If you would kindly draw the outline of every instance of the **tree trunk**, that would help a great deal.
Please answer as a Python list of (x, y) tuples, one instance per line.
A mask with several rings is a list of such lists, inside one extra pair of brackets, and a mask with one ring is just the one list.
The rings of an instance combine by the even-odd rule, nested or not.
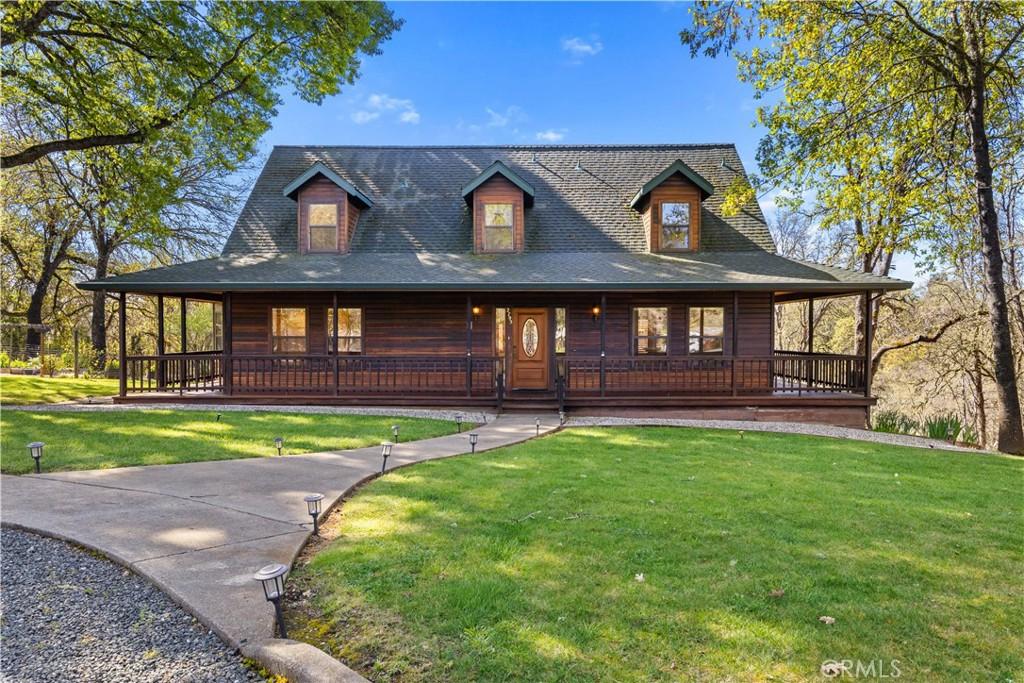
[(1013, 352), (998, 222), (992, 184), (993, 175), (987, 134), (985, 105), (986, 91), (985, 64), (981, 56), (979, 19), (976, 12), (970, 12), (965, 23), (971, 59), (971, 82), (969, 92), (964, 92), (974, 166), (974, 175), (978, 216), (987, 289), (987, 302), (992, 330), (993, 355), (997, 397), (1001, 408), (998, 425), (998, 450), (1009, 453), (1024, 454), (1024, 434)]
[[(92, 293), (93, 305), (90, 328), (91, 342), (94, 349), (94, 355), (92, 364), (94, 371), (101, 372), (106, 368), (107, 355), (106, 291), (96, 291)], [(97, 258), (95, 272), (95, 279), (106, 278), (109, 261), (109, 255), (100, 253)]]

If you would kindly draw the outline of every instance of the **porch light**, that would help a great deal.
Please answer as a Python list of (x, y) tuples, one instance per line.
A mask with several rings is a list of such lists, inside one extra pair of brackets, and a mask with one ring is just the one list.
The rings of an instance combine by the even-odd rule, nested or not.
[(383, 442), (381, 449), (382, 463), (381, 474), (384, 474), (388, 457), (391, 455), (393, 444), (390, 442)]
[(471, 309), (473, 317), (474, 316), (479, 316), (481, 313), (481, 307), (477, 306), (473, 306)]
[(541, 420), (539, 417), (535, 419), (536, 435), (537, 436), (539, 436), (539, 434), (541, 426)]
[(601, 309), (600, 306), (594, 306), (592, 309), (592, 322), (596, 323), (601, 313)]
[(278, 436), (274, 438), (274, 444), (277, 450), (278, 457), (282, 455), (282, 449), (284, 441), (283, 437)]
[(477, 433), (469, 433), (469, 442), (471, 446), (471, 453), (475, 453), (475, 448), (479, 438)]
[(461, 413), (456, 413), (455, 420), (457, 424), (458, 432), (461, 434), (464, 417)]
[(288, 638), (286, 630), (281, 603), (284, 591), (284, 578), (288, 570), (287, 566), (280, 564), (272, 564), (261, 568), (252, 578), (261, 582), (266, 600), (274, 604), (276, 621), (281, 638)]
[(399, 442), (399, 434), (400, 426), (396, 424), (391, 427), (394, 442), (397, 443)]
[(39, 474), (41, 472), (40, 465), (40, 461), (45, 443), (36, 441), (29, 444), (27, 446), (30, 456), (33, 458), (35, 467), (35, 473)]
[(308, 514), (313, 518), (313, 534), (319, 537), (319, 532), (318, 517), (321, 511), (322, 500), (324, 499), (324, 495), (319, 493), (314, 493), (304, 497), (305, 504), (306, 502)]

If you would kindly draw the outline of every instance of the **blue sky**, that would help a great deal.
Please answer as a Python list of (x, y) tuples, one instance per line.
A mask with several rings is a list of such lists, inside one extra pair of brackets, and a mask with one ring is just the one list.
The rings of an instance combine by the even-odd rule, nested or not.
[[(400, 2), (389, 5), (406, 23), (383, 47), (383, 54), (365, 59), (360, 80), (317, 106), (288, 95), (264, 141), (265, 148), (280, 144), (403, 144), (658, 143), (734, 142), (748, 171), (756, 171), (755, 150), (764, 129), (754, 126), (756, 104), (751, 86), (738, 82), (735, 63), (730, 57), (692, 58), (678, 38), (679, 29), (690, 25), (689, 4), (673, 2), (560, 2), (556, 3)], [(913, 280), (915, 273), (912, 258), (899, 256), (893, 275)], [(771, 214), (771, 196), (761, 198), (762, 207)]]

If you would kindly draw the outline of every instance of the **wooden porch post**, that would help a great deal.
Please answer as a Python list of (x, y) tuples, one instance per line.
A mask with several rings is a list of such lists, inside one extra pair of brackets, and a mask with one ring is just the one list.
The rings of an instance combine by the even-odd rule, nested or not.
[(734, 291), (733, 294), (731, 323), (732, 333), (732, 342), (731, 383), (732, 395), (737, 397), (738, 393), (736, 368), (738, 353), (738, 320), (739, 298), (738, 291)]
[(184, 295), (179, 298), (180, 304), (180, 349), (181, 357), (179, 361), (179, 375), (178, 380), (179, 394), (184, 394), (188, 380), (188, 375), (187, 360), (185, 355), (187, 352), (187, 327), (186, 318), (187, 300)]
[(124, 398), (127, 393), (127, 365), (126, 342), (127, 338), (126, 331), (126, 293), (122, 291), (119, 295), (119, 309), (118, 313), (119, 325), (119, 395)]
[(472, 339), (473, 317), (471, 296), (467, 295), (466, 302), (466, 396), (471, 398), (472, 392)]
[(329, 333), (328, 348), (333, 344), (333, 374), (334, 396), (340, 395), (340, 362), (338, 338), (339, 323), (338, 314), (338, 299), (337, 292), (333, 292), (332, 297), (333, 321), (332, 329)]
[(158, 390), (161, 391), (165, 390), (165, 366), (166, 362), (164, 358), (166, 351), (165, 340), (164, 297), (162, 294), (157, 296), (158, 315), (157, 318), (157, 353), (156, 376)]
[(808, 297), (807, 302), (807, 353), (813, 353), (814, 349), (814, 297)]
[(232, 298), (230, 292), (224, 292), (222, 296), (222, 389), (225, 395), (230, 396), (233, 392), (233, 384), (232, 349), (233, 344), (232, 335)]
[(871, 373), (872, 347), (873, 342), (871, 292), (866, 290), (863, 295), (864, 304), (864, 361), (865, 365), (864, 374), (864, 394), (866, 397), (870, 396), (872, 377)]
[(599, 379), (600, 383), (600, 394), (603, 398), (606, 393), (606, 295), (602, 294), (601, 298), (600, 309), (600, 365), (599, 369), (600, 375)]
[(187, 301), (185, 296), (180, 296), (180, 353), (183, 354), (187, 353), (187, 332), (186, 315)]

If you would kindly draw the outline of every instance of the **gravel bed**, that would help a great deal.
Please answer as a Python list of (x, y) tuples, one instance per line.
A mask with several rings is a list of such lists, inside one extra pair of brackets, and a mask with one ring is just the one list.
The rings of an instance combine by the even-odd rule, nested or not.
[(0, 557), (2, 648), (0, 652), (0, 679), (6, 683), (53, 681), (116, 682), (158, 682), (177, 681), (221, 683), (264, 681), (262, 677), (248, 669), (236, 653), (144, 579), (118, 565), (63, 542), (12, 529), (0, 529)]
[(466, 423), (489, 423), (496, 417), (495, 413), (474, 409), (470, 410), (448, 409), (425, 409), (394, 407), (318, 406), (284, 405), (204, 404), (186, 403), (115, 404), (107, 400), (97, 400), (91, 402), (81, 401), (77, 402), (15, 406), (4, 406), (2, 410), (34, 412), (82, 412), (166, 410), (185, 410), (219, 412), (271, 412), (313, 414), (337, 414), (421, 418), (453, 421), (460, 413)]
[(773, 432), (791, 433), (849, 439), (893, 445), (956, 451), (978, 454), (993, 454), (987, 451), (959, 446), (942, 441), (908, 435), (894, 434), (825, 425), (765, 421), (699, 420), (695, 419), (653, 418), (586, 417), (569, 417), (566, 423), (568, 427), (611, 426), (671, 426)]

